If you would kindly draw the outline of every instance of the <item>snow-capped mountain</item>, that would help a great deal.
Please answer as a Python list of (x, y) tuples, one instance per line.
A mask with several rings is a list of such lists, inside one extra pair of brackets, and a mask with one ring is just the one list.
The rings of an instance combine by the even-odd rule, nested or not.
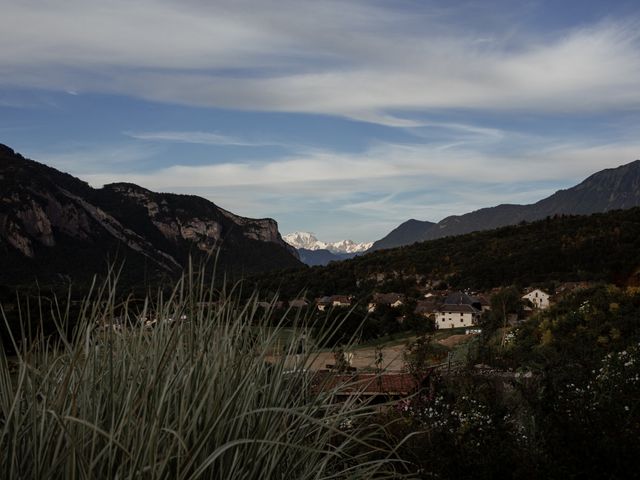
[(282, 236), (283, 240), (297, 249), (316, 250), (327, 250), (333, 253), (359, 253), (368, 250), (372, 244), (371, 242), (361, 243), (356, 243), (350, 240), (345, 240), (329, 243), (318, 240), (311, 232), (296, 232)]
[(369, 242), (357, 243), (350, 240), (344, 240), (328, 244), (328, 249), (333, 252), (346, 253), (358, 253), (363, 252), (367, 250), (372, 246), (373, 242)]

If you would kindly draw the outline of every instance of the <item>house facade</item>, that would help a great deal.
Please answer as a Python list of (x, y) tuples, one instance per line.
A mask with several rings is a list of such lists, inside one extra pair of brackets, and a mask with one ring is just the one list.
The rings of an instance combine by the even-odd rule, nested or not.
[(481, 311), (468, 304), (445, 304), (440, 307), (436, 313), (435, 325), (437, 329), (444, 329), (459, 328), (475, 326), (480, 319)]
[(343, 295), (335, 295), (331, 297), (330, 296), (331, 303), (332, 301), (332, 306), (337, 307), (350, 307), (352, 301), (351, 297)]
[(324, 311), (329, 308), (334, 307), (350, 307), (352, 303), (352, 297), (344, 295), (334, 295), (332, 296), (327, 296), (320, 298), (316, 300), (317, 309), (320, 311)]
[(521, 297), (523, 299), (528, 300), (532, 303), (535, 308), (540, 309), (547, 309), (550, 305), (550, 295), (543, 291), (539, 289), (535, 289)]

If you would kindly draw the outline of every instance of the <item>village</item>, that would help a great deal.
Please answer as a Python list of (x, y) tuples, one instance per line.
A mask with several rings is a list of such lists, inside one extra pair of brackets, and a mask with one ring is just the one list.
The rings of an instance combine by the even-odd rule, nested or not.
[[(412, 296), (402, 293), (383, 293), (375, 292), (368, 297), (360, 298), (353, 295), (336, 294), (319, 297), (311, 301), (304, 298), (297, 298), (289, 301), (267, 302), (258, 302), (262, 308), (286, 309), (316, 309), (320, 312), (327, 312), (333, 309), (347, 309), (366, 304), (366, 311), (372, 314), (381, 309), (392, 309), (399, 312), (395, 319), (401, 325), (406, 319), (406, 314), (399, 313), (411, 305), (413, 315), (432, 323), (433, 328), (437, 330), (458, 329), (465, 329), (465, 333), (472, 334), (480, 333), (479, 325), (482, 315), (492, 309), (491, 299), (505, 289), (497, 288), (482, 292), (467, 291), (445, 289), (435, 290), (427, 286), (420, 291), (420, 296)], [(580, 289), (589, 288), (592, 284), (588, 282), (565, 282), (560, 284), (551, 291), (536, 287), (528, 287), (521, 291), (520, 300), (521, 304), (518, 310), (504, 312), (506, 323), (512, 326), (525, 320), (538, 311), (547, 309), (561, 298)]]
[[(299, 317), (319, 319), (357, 317), (351, 328), (361, 327), (366, 329), (371, 319), (392, 323), (391, 334), (378, 337), (365, 336), (347, 341), (336, 341), (331, 348), (315, 345), (311, 333), (305, 337), (305, 344), (292, 347), (287, 336), (288, 328), (278, 328), (283, 337), (276, 342), (266, 356), (267, 362), (276, 362), (280, 357), (290, 369), (303, 368), (313, 374), (314, 381), (324, 389), (332, 389), (334, 384), (347, 381), (359, 387), (340, 393), (342, 401), (352, 395), (370, 398), (377, 403), (408, 397), (427, 384), (432, 374), (455, 375), (468, 363), (468, 352), (475, 339), (483, 332), (483, 325), (491, 314), (500, 319), (503, 344), (513, 338), (513, 330), (539, 312), (546, 310), (566, 296), (593, 286), (588, 282), (563, 282), (550, 289), (533, 286), (519, 290), (514, 287), (496, 288), (486, 291), (466, 291), (450, 289), (433, 289), (431, 283), (419, 289), (419, 296), (391, 292), (387, 293), (375, 292), (363, 298), (354, 295), (338, 294), (322, 296), (310, 301), (304, 298), (295, 298), (291, 300), (257, 301), (256, 306), (277, 319)], [(426, 334), (431, 345), (427, 361), (417, 375), (412, 369), (412, 350)], [(153, 329), (161, 325), (171, 326), (189, 320), (185, 314), (163, 318), (148, 316), (140, 319), (145, 329)], [(489, 370), (486, 365), (473, 365), (474, 374), (514, 379), (521, 373)], [(114, 318), (98, 326), (98, 331), (124, 331), (130, 327), (118, 318)], [(223, 304), (222, 300), (198, 303), (198, 308), (215, 310)], [(360, 326), (356, 311), (365, 316)], [(504, 294), (508, 291), (511, 296), (510, 301), (505, 302)]]
[[(335, 313), (350, 314), (360, 307), (370, 318), (383, 311), (387, 319), (392, 318), (401, 327), (411, 314), (414, 327), (417, 321), (423, 323), (419, 332), (414, 328), (399, 328), (396, 334), (378, 339), (353, 343), (345, 348), (339, 345), (332, 349), (323, 349), (306, 356), (306, 368), (319, 378), (332, 378), (326, 389), (334, 382), (349, 379), (361, 386), (351, 394), (363, 395), (381, 401), (403, 398), (417, 391), (433, 372), (446, 375), (455, 374), (467, 360), (467, 352), (475, 337), (482, 333), (483, 318), (496, 308), (501, 311), (493, 313), (502, 319), (503, 342), (510, 341), (513, 330), (537, 313), (547, 309), (566, 296), (591, 286), (588, 282), (566, 282), (557, 285), (553, 290), (531, 287), (518, 291), (518, 306), (502, 304), (500, 294), (505, 290), (498, 288), (482, 292), (424, 288), (418, 298), (399, 293), (375, 293), (363, 299), (352, 295), (335, 294), (319, 297), (311, 301), (301, 298), (273, 303), (261, 302), (262, 307), (289, 311), (315, 311), (317, 315)], [(410, 371), (411, 351), (421, 333), (428, 332), (436, 353), (429, 358), (427, 369), (418, 375)], [(490, 371), (490, 375), (514, 378), (522, 373)], [(475, 365), (476, 375), (489, 375), (485, 365)], [(302, 355), (292, 355), (288, 361), (292, 367), (299, 362)]]

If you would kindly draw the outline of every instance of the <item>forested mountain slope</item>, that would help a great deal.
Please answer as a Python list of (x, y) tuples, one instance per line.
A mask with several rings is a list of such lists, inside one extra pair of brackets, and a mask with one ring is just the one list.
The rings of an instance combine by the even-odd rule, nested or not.
[(577, 281), (581, 280), (604, 281), (621, 284), (638, 283), (640, 262), (640, 207), (587, 216), (556, 216), (531, 223), (433, 240), (393, 249), (378, 251), (328, 266), (291, 270), (284, 274), (259, 276), (254, 279), (263, 290), (272, 291), (279, 290), (287, 295), (294, 295), (307, 288), (309, 296), (339, 293), (343, 294), (368, 292), (385, 282), (394, 282), (401, 288), (403, 278), (414, 284), (418, 277), (422, 283), (445, 281), (450, 287), (484, 289), (514, 284), (526, 285), (550, 281)]

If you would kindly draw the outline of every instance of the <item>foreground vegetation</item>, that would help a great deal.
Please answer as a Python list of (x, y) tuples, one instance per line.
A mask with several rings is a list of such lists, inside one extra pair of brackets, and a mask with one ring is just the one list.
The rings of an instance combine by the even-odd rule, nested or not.
[[(361, 478), (401, 478), (406, 470), (393, 452), (397, 445), (388, 444), (387, 426), (376, 421), (376, 409), (357, 398), (338, 404), (331, 399), (349, 385), (340, 385), (325, 389), (314, 385), (314, 377), (303, 368), (311, 353), (302, 354), (297, 367), (285, 368), (284, 356), (266, 362), (282, 333), (260, 317), (255, 301), (239, 302), (234, 291), (215, 292), (203, 281), (192, 283), (185, 277), (168, 298), (148, 299), (139, 312), (126, 302), (117, 304), (117, 281), (95, 290), (82, 306), (78, 319), (69, 317), (69, 311), (54, 302), (48, 309), (34, 304), (31, 314), (56, 323), (58, 335), (12, 338), (18, 356), (11, 358), (0, 351), (0, 478), (168, 478), (189, 479), (280, 478), (284, 479)], [(316, 348), (304, 333), (305, 319), (301, 317), (290, 333), (289, 355)], [(215, 295), (218, 300), (214, 306), (209, 300)], [(321, 334), (314, 341), (323, 342)]]
[(0, 478), (261, 478), (306, 479), (341, 478), (525, 478), (633, 478), (640, 449), (640, 288), (602, 285), (578, 291), (514, 327), (505, 322), (505, 312), (522, 307), (517, 289), (504, 289), (493, 297), (494, 309), (482, 317), (482, 332), (456, 351), (456, 368), (433, 371), (434, 360), (446, 357), (446, 348), (433, 342), (439, 334), (417, 328), (406, 353), (406, 368), (424, 387), (401, 401), (375, 406), (356, 394), (343, 403), (334, 399), (352, 386), (347, 381), (322, 388), (313, 372), (305, 370), (317, 353), (333, 345), (366, 338), (362, 330), (373, 326), (354, 309), (328, 312), (324, 319), (303, 310), (280, 311), (260, 304), (256, 298), (227, 288), (216, 290), (200, 277), (187, 276), (171, 292), (141, 301), (118, 301), (117, 282), (106, 283), (72, 311), (68, 302), (18, 302), (22, 325), (55, 324), (55, 334), (25, 331), (8, 339), (17, 355), (0, 354)]
[(409, 433), (414, 434), (400, 449), (400, 454), (428, 478), (558, 478), (624, 479), (637, 477), (637, 463), (640, 453), (640, 407), (640, 288), (621, 289), (604, 285), (578, 292), (517, 326), (504, 328), (499, 311), (484, 316), (482, 335), (475, 338), (469, 349), (466, 367), (450, 375), (434, 376), (430, 388), (400, 405), (388, 418), (402, 418), (403, 422), (393, 423), (399, 440)]

